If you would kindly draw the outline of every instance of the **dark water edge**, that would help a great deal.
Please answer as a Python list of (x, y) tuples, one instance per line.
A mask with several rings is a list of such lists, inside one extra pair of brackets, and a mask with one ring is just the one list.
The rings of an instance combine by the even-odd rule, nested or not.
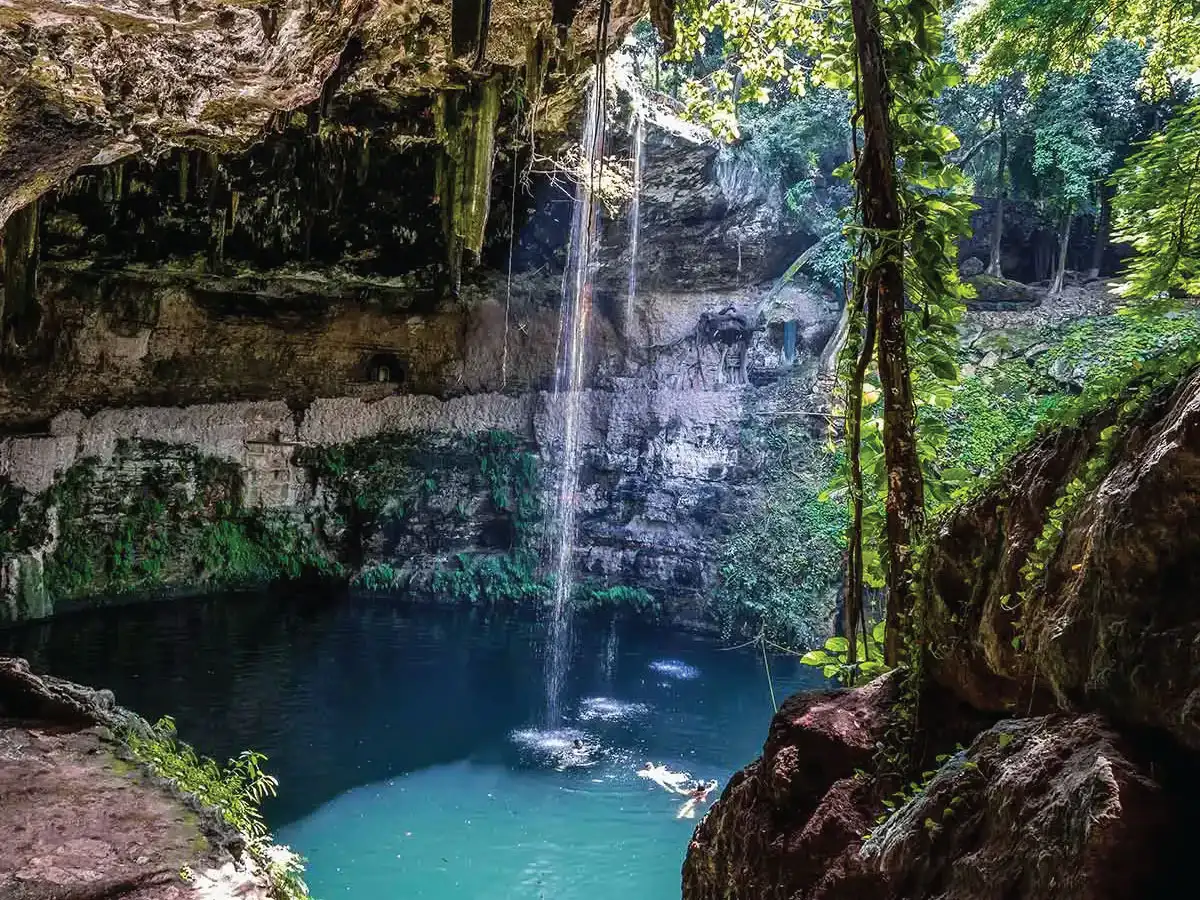
[[(274, 828), (298, 820), (351, 789), (404, 773), (461, 760), (488, 757), (503, 765), (518, 764), (509, 752), (511, 731), (543, 722), (544, 628), (532, 612), (432, 605), (396, 597), (287, 587), (263, 591), (244, 591), (180, 602), (153, 602), (79, 612), (0, 630), (0, 653), (26, 656), (36, 669), (115, 692), (118, 702), (152, 720), (167, 714), (175, 718), (181, 736), (205, 754), (223, 761), (250, 747), (268, 755), (267, 769), (281, 779), (280, 795), (264, 806)], [(690, 703), (698, 709), (717, 706), (720, 719), (748, 722), (747, 731), (729, 745), (730, 765), (747, 763), (761, 745), (771, 712), (756, 660), (743, 653), (717, 653), (713, 640), (695, 634), (593, 612), (576, 624), (568, 697), (600, 693), (623, 696), (645, 690), (647, 662), (652, 658), (705, 656), (706, 675), (727, 687), (728, 696), (696, 692)], [(819, 675), (783, 661), (776, 691), (821, 686)], [(638, 740), (650, 751), (656, 740), (652, 730)]]

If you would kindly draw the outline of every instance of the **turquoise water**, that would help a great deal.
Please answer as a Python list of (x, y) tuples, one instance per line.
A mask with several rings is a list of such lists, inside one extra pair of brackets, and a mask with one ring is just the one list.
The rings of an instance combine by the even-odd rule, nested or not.
[[(146, 605), (66, 617), (50, 624), (0, 633), (0, 652), (18, 652), (57, 674), (115, 690), (120, 701), (150, 717), (173, 714), (183, 737), (219, 759), (251, 746), (266, 753), (282, 793), (265, 808), (277, 838), (306, 855), (314, 897), (365, 900), (668, 900), (679, 897), (679, 870), (695, 821), (675, 817), (683, 799), (635, 775), (648, 759), (721, 784), (759, 752), (772, 710), (761, 656), (692, 635), (607, 620), (578, 623), (564, 705), (565, 721), (545, 727), (542, 625), (509, 617), (420, 608), (393, 601), (242, 594), (195, 603)], [(818, 676), (790, 659), (775, 657), (771, 662), (776, 694), (822, 685)]]

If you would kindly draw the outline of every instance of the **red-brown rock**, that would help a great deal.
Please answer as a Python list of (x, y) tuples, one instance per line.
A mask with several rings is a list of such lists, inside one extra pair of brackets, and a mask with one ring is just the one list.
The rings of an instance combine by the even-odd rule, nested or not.
[(112, 694), (31, 672), (25, 660), (0, 658), (0, 847), (0, 899), (5, 900), (244, 900), (262, 900), (275, 894), (263, 870), (243, 850), (243, 838), (225, 824), (217, 812), (180, 793), (175, 786), (140, 769), (115, 733), (131, 729), (148, 732), (149, 726), (136, 715), (116, 705)]
[(817, 891), (819, 884), (836, 884), (838, 868), (852, 865), (862, 835), (869, 830), (871, 812), (866, 779), (855, 778), (855, 770), (867, 768), (888, 727), (890, 706), (897, 694), (897, 679), (887, 675), (860, 689), (796, 695), (786, 700), (773, 720), (762, 756), (731, 779), (719, 801), (695, 830), (683, 871), (684, 897), (690, 900), (772, 900), (799, 897), (846, 896)]

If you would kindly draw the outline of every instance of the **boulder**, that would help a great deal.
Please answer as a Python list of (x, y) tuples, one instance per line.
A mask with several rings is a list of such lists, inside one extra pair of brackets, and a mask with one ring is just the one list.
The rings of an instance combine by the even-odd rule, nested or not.
[(262, 865), (245, 852), (245, 839), (226, 822), (219, 810), (207, 807), (181, 786), (143, 770), (123, 739), (131, 729), (149, 735), (148, 723), (116, 704), (113, 693), (34, 673), (24, 659), (0, 658), (0, 835), (0, 897), (13, 900), (61, 900), (91, 898), (111, 900), (262, 900), (280, 895)]
[(0, 657), (0, 719), (32, 720), (60, 725), (81, 727), (100, 725), (114, 730), (131, 728), (144, 729), (145, 723), (135, 714), (116, 705), (112, 691), (91, 688), (51, 676), (33, 673), (25, 659)]
[(1040, 295), (1027, 285), (1008, 279), (981, 274), (963, 278), (966, 282), (975, 288), (977, 297), (967, 302), (968, 309), (993, 310), (1022, 310), (1037, 306), (1040, 302)]
[(1172, 803), (1160, 784), (1132, 758), (1132, 752), (1100, 716), (1056, 716), (1000, 722), (943, 765), (925, 789), (876, 829), (860, 854), (864, 881), (875, 885), (871, 897), (913, 900), (1117, 900), (1152, 893), (1166, 873), (1176, 868)]
[(1044, 438), (1014, 460), (1001, 484), (947, 517), (933, 537), (923, 574), (931, 673), (935, 679), (978, 708), (997, 711), (1059, 708), (1104, 711), (1118, 722), (1164, 729), (1189, 748), (1200, 749), (1200, 616), (1200, 373), (1196, 373), (1145, 407), (1138, 421), (1117, 439), (1106, 476), (1079, 501), (1046, 563), (1046, 577), (1022, 604), (1017, 599), (1028, 586), (1021, 571), (1046, 527), (1047, 513), (1096, 452), (1102, 431), (1114, 421), (1115, 410)]
[(980, 275), (984, 272), (986, 267), (983, 261), (977, 257), (969, 257), (962, 262), (959, 266), (959, 272), (962, 277), (969, 278)]
[(890, 721), (889, 708), (898, 695), (898, 679), (886, 675), (861, 689), (795, 695), (786, 701), (775, 716), (761, 757), (730, 780), (720, 799), (696, 828), (683, 869), (683, 896), (688, 900), (785, 900), (799, 896), (853, 896), (813, 892), (820, 882), (845, 888), (837, 873), (854, 868), (858, 847), (872, 820), (869, 781), (855, 777), (855, 770), (868, 768)]

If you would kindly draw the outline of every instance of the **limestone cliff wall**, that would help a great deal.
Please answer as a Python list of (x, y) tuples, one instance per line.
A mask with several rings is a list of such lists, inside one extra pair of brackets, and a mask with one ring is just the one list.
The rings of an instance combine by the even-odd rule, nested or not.
[[(0, 438), (0, 480), (28, 504), (41, 497), (51, 513), (63, 503), (54, 494), (75, 470), (98, 471), (112, 498), (137, 498), (145, 472), (183, 452), (223, 462), (237, 471), (239, 507), (285, 514), (319, 531), (318, 513), (332, 501), (312, 462), (320, 452), (382, 439), (404, 439), (426, 458), (418, 469), (399, 471), (391, 492), (398, 498), (426, 478), (437, 482), (440, 499), (426, 498), (406, 515), (406, 526), (371, 539), (365, 557), (349, 560), (353, 572), (384, 564), (421, 583), (461, 552), (498, 552), (509, 549), (505, 537), (495, 537), (499, 519), (472, 474), (478, 462), (463, 443), (492, 431), (510, 434), (541, 458), (536, 497), (540, 506), (556, 491), (564, 399), (548, 391), (470, 392), (448, 397), (412, 392), (408, 384), (359, 383), (363, 348), (326, 339), (312, 341), (274, 325), (234, 320), (225, 327), (276, 341), (281, 352), (262, 362), (279, 366), (259, 382), (238, 366), (250, 355), (246, 344), (203, 342), (204, 356), (174, 370), (188, 372), (197, 396), (229, 390), (272, 396), (276, 377), (285, 383), (303, 347), (313, 354), (308, 363), (327, 383), (357, 389), (357, 396), (255, 400), (175, 406), (134, 406), (58, 412), (42, 430)], [(748, 350), (747, 370), (761, 385), (741, 380), (740, 364), (724, 360), (718, 349), (695, 344), (694, 309), (725, 299), (719, 295), (647, 296), (642, 307), (658, 338), (658, 350), (603, 359), (603, 344), (596, 343), (597, 368), (633, 373), (600, 378), (584, 397), (577, 572), (591, 584), (645, 589), (666, 602), (672, 616), (699, 621), (716, 579), (720, 543), (762, 500), (761, 464), (743, 448), (742, 431), (752, 416), (771, 416), (780, 385), (801, 376), (833, 326), (823, 300), (793, 291), (791, 314), (810, 317), (811, 347), (800, 346), (790, 363), (764, 332)], [(53, 531), (22, 554), (10, 548), (4, 571), (9, 619), (50, 614), (69, 598), (30, 594), (57, 548)], [(112, 365), (98, 381), (90, 364), (56, 363), (77, 377), (55, 379), (63, 394), (94, 398), (153, 385), (160, 367), (142, 355)], [(187, 345), (186, 332), (159, 325), (147, 329), (142, 345), (150, 355), (161, 341), (163, 359)], [(480, 329), (474, 359), (488, 359), (485, 380), (498, 381), (500, 331)], [(165, 395), (187, 394), (169, 375)], [(118, 514), (108, 503), (93, 513), (107, 520)], [(87, 517), (57, 526), (87, 529)], [(441, 387), (461, 386), (461, 379), (447, 376)], [(462, 374), (463, 360), (453, 360), (449, 371)], [(151, 450), (129, 454), (129, 445), (143, 445)], [(180, 570), (172, 580), (185, 583), (189, 575)], [(462, 522), (447, 526), (457, 508)], [(33, 402), (53, 404), (54, 393)]]

